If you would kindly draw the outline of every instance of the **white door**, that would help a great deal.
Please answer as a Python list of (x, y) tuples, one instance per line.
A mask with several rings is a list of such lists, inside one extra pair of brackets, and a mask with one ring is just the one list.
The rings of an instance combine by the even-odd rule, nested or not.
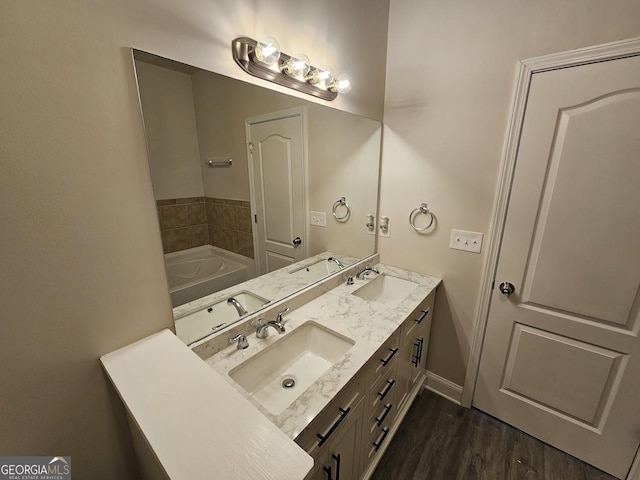
[[(522, 129), (474, 400), (474, 406), (546, 442), (622, 479), (627, 474), (640, 440), (640, 194), (640, 57), (636, 56), (533, 74)], [(502, 294), (499, 287), (502, 282), (512, 284), (516, 290), (509, 295)]]
[(249, 156), (250, 176), (254, 226), (255, 257), (258, 274), (268, 273), (306, 258), (306, 223), (305, 162), (304, 109), (293, 109), (252, 118), (246, 120), (246, 131)]

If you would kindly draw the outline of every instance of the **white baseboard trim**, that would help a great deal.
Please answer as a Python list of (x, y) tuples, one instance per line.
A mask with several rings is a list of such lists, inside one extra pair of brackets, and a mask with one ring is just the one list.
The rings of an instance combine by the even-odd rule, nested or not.
[(429, 390), (448, 399), (449, 400), (459, 405), (461, 404), (463, 389), (463, 387), (452, 382), (434, 373), (427, 371), (426, 374), (426, 378), (425, 389)]

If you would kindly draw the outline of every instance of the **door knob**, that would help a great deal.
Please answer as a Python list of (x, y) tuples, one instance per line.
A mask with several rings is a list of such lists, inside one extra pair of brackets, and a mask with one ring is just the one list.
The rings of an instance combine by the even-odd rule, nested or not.
[(295, 237), (292, 241), (292, 243), (294, 246), (298, 246), (302, 244), (302, 239), (298, 236), (299, 237)]
[(499, 284), (499, 288), (501, 293), (506, 296), (508, 296), (514, 292), (515, 290), (515, 286), (509, 282), (503, 282)]

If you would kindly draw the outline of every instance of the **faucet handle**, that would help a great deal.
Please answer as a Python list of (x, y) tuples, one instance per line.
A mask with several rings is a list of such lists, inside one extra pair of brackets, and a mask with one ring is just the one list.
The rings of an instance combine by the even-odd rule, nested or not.
[(229, 338), (229, 342), (227, 343), (231, 344), (237, 341), (236, 349), (240, 350), (245, 349), (249, 347), (249, 344), (247, 339), (245, 335), (243, 334), (239, 334), (237, 335)]
[(276, 321), (282, 324), (286, 323), (285, 322), (285, 320), (283, 318), (284, 314), (288, 313), (290, 310), (290, 308), (288, 307), (278, 313), (276, 317)]

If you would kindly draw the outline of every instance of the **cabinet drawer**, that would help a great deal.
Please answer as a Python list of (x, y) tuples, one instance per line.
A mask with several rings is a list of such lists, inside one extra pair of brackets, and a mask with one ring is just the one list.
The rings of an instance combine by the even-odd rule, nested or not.
[(385, 404), (394, 402), (396, 392), (398, 388), (397, 370), (395, 367), (391, 372), (384, 372), (389, 374), (382, 375), (371, 390), (367, 393), (365, 401), (365, 418), (370, 416)]
[(389, 435), (391, 428), (391, 424), (384, 425), (379, 428), (375, 428), (369, 435), (364, 435), (362, 439), (362, 453), (363, 465), (370, 465), (372, 458), (382, 450), (390, 440)]
[(370, 389), (380, 380), (381, 376), (393, 369), (400, 352), (400, 333), (398, 329), (383, 345), (372, 357), (369, 361), (370, 365), (367, 369), (366, 375), (367, 375), (366, 383)]
[(395, 398), (388, 402), (382, 403), (378, 406), (364, 424), (363, 435), (362, 439), (363, 443), (373, 444), (371, 443), (376, 440), (384, 428), (392, 425), (395, 419), (397, 411), (398, 411)]
[(339, 434), (340, 432), (355, 414), (364, 396), (363, 376), (359, 375), (348, 383), (336, 396), (298, 436), (295, 440), (301, 447), (311, 455), (315, 457), (317, 450), (323, 446), (329, 439)]

